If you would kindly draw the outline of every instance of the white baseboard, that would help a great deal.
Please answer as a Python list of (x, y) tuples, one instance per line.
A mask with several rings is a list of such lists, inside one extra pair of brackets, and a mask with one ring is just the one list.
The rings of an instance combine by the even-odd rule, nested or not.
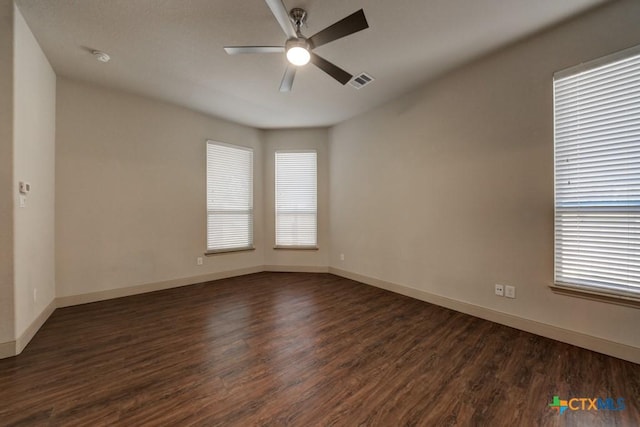
[(295, 272), (318, 273), (329, 273), (329, 266), (295, 266), (291, 265), (287, 266), (279, 265), (265, 265), (263, 271), (272, 272)]
[(0, 343), (0, 359), (16, 356), (22, 352), (27, 345), (46, 321), (55, 310), (56, 308), (56, 301), (54, 298), (45, 308), (32, 322), (18, 338), (14, 341)]
[(263, 265), (259, 266), (195, 276), (133, 286), (88, 293), (57, 298), (57, 307), (65, 307), (95, 302), (105, 300), (129, 296), (156, 291), (185, 286), (210, 281), (250, 274), (264, 271)]
[(54, 298), (49, 304), (36, 318), (17, 339), (15, 343), (15, 355), (20, 354), (35, 335), (48, 319), (55, 310), (57, 306)]
[(56, 298), (57, 307), (65, 307), (95, 302), (134, 295), (162, 290), (222, 279), (267, 271), (270, 272), (294, 272), (325, 273), (329, 272), (329, 266), (300, 266), (260, 265), (252, 267), (208, 274), (139, 285), (108, 290), (68, 296)]
[(330, 267), (329, 272), (333, 274), (427, 302), (521, 330), (615, 357), (635, 363), (640, 364), (640, 348), (611, 341), (597, 337), (532, 320), (523, 318), (495, 310), (433, 294), (403, 285), (397, 284), (336, 268)]

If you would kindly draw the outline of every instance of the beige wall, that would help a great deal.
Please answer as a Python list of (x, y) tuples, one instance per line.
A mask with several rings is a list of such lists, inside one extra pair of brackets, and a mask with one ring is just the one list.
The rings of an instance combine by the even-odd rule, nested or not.
[[(264, 131), (265, 152), (264, 161), (265, 178), (264, 183), (265, 205), (265, 265), (270, 266), (301, 267), (327, 267), (329, 254), (328, 215), (328, 187), (329, 183), (328, 170), (328, 129), (293, 129), (291, 130), (272, 130)], [(300, 250), (274, 250), (275, 240), (275, 151), (280, 150), (290, 150), (293, 149), (313, 149), (317, 151), (318, 173), (318, 251)]]
[(0, 358), (4, 353), (8, 354), (12, 349), (3, 350), (3, 343), (9, 343), (15, 339), (14, 318), (13, 258), (13, 204), (14, 199), (13, 176), (13, 25), (14, 4), (12, 0), (0, 0)]
[[(552, 76), (555, 71), (640, 43), (640, 1), (622, 0), (469, 65), (376, 110), (334, 127), (330, 137), (330, 204), (331, 266), (464, 302), (640, 348), (637, 309), (553, 294), (548, 287), (553, 281), (553, 137)], [(494, 297), (494, 283), (517, 286), (517, 300)]]
[(32, 189), (26, 198), (25, 208), (20, 208), (17, 200), (14, 206), (14, 270), (16, 337), (20, 336), (25, 330), (55, 298), (54, 209), (55, 181), (55, 98), (56, 75), (16, 6), (15, 13), (14, 100), (14, 192), (19, 181), (30, 182)]
[[(134, 95), (59, 78), (57, 92), (56, 188), (56, 277), (58, 297), (62, 297), (198, 276), (263, 265), (262, 154), (260, 131)], [(204, 265), (196, 266), (196, 259), (206, 251), (205, 146), (207, 139), (254, 147), (254, 161), (255, 251), (225, 254), (204, 258)]]

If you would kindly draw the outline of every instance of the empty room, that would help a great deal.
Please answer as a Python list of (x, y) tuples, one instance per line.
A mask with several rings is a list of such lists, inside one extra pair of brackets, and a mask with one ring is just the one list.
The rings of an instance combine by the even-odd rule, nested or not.
[(0, 426), (640, 426), (640, 2), (636, 0), (352, 0), (0, 0)]

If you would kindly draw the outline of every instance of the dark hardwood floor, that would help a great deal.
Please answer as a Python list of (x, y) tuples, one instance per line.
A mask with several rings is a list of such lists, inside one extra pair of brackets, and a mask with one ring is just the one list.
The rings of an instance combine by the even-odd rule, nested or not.
[[(214, 282), (57, 310), (20, 356), (0, 361), (0, 425), (156, 426), (252, 426), (256, 425), (425, 426), (462, 425), (495, 426), (640, 425), (640, 366), (520, 331), (327, 274), (261, 273)], [(549, 406), (555, 394), (564, 399), (571, 397), (624, 398), (624, 411), (567, 411), (561, 415)]]

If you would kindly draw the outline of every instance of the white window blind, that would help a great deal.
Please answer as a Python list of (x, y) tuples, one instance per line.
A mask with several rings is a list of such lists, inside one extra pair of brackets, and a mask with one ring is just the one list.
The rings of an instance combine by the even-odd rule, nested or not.
[(317, 157), (315, 151), (293, 152), (279, 151), (275, 153), (276, 187), (276, 247), (316, 247), (317, 243)]
[(554, 77), (555, 159), (555, 280), (558, 285), (635, 298), (640, 297), (640, 49), (633, 48), (626, 51), (558, 73)]
[(211, 141), (207, 141), (207, 252), (220, 252), (253, 248), (253, 153), (252, 149)]

